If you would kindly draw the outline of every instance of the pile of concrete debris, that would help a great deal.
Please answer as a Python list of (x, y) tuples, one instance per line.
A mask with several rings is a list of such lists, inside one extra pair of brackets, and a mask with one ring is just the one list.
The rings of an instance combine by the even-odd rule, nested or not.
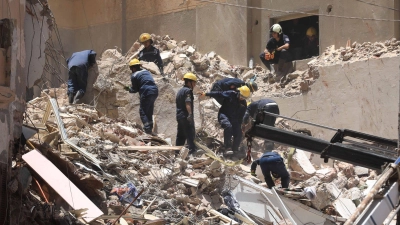
[[(197, 155), (188, 157), (186, 148), (171, 146), (171, 136), (161, 134), (157, 137), (145, 135), (138, 124), (129, 120), (109, 118), (95, 108), (86, 104), (68, 105), (65, 87), (43, 91), (41, 97), (36, 98), (28, 103), (26, 126), (37, 128), (38, 134), (29, 137), (25, 148), (19, 152), (13, 162), (13, 178), (9, 185), (10, 189), (14, 193), (12, 201), (23, 201), (18, 207), (10, 209), (15, 219), (11, 224), (40, 224), (71, 223), (110, 224), (121, 214), (125, 224), (238, 224), (302, 224), (308, 223), (323, 224), (335, 224), (348, 218), (365, 195), (367, 188), (371, 186), (376, 178), (376, 172), (339, 162), (332, 164), (333, 167), (313, 165), (303, 151), (279, 146), (276, 150), (286, 159), (291, 176), (290, 191), (278, 189), (267, 189), (260, 170), (256, 170), (259, 179), (250, 176), (249, 165), (241, 161), (232, 161), (220, 158), (214, 152), (220, 145), (212, 138), (198, 138), (198, 147), (202, 149)], [(277, 126), (286, 129), (291, 129), (284, 120), (277, 120)], [(252, 151), (253, 158), (259, 158), (263, 151)], [(253, 145), (256, 150), (260, 148), (262, 141), (255, 141)]]
[(332, 46), (328, 47), (325, 52), (320, 55), (314, 62), (310, 62), (310, 64), (316, 64), (320, 66), (332, 65), (343, 62), (349, 62), (367, 60), (373, 58), (391, 57), (400, 55), (400, 41), (395, 38), (382, 42), (377, 42), (373, 43), (369, 42), (365, 42), (361, 44), (356, 42), (350, 45), (349, 41), (347, 47), (341, 47), (338, 49), (336, 49)]

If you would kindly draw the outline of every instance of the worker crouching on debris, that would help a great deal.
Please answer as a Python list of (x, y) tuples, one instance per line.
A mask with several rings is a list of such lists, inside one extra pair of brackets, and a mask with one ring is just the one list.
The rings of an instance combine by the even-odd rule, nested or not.
[(281, 184), (282, 188), (289, 188), (290, 176), (285, 166), (283, 159), (278, 153), (274, 152), (267, 152), (262, 155), (262, 157), (254, 161), (253, 162), (251, 166), (251, 174), (252, 176), (256, 176), (255, 172), (256, 170), (257, 165), (260, 165), (263, 174), (267, 185), (270, 189), (276, 185), (272, 179), (271, 174), (276, 178), (281, 178)]
[(176, 96), (176, 117), (178, 125), (177, 129), (176, 146), (183, 146), (187, 140), (189, 150), (189, 154), (192, 154), (196, 151), (194, 142), (195, 136), (195, 128), (193, 112), (194, 112), (194, 108), (193, 101), (194, 103), (193, 89), (195, 88), (197, 81), (197, 77), (192, 73), (186, 73), (183, 78), (185, 83), (183, 87), (179, 90)]
[(153, 44), (153, 40), (151, 39), (151, 35), (147, 33), (142, 33), (139, 38), (139, 42), (144, 45), (144, 49), (139, 52), (139, 59), (140, 61), (153, 62), (157, 65), (160, 71), (161, 75), (163, 75), (163, 63), (162, 59), (160, 55), (160, 51), (151, 44)]
[[(247, 83), (240, 79), (236, 78), (224, 78), (214, 83), (211, 89), (211, 92), (218, 91), (223, 91), (234, 90), (238, 90), (236, 89), (243, 86), (247, 86), (250, 90), (252, 92), (254, 92), (258, 90), (258, 86), (254, 79), (250, 79)], [(217, 102), (221, 104), (223, 103), (223, 99), (225, 98), (214, 97)]]
[(260, 54), (260, 58), (263, 63), (271, 73), (274, 73), (274, 69), (270, 65), (279, 63), (279, 70), (280, 72), (283, 68), (284, 63), (290, 61), (291, 56), (289, 52), (288, 52), (290, 41), (287, 35), (283, 34), (281, 26), (278, 24), (274, 24), (270, 29), (272, 36), (268, 42), (265, 49), (263, 53)]
[(131, 93), (135, 93), (139, 92), (140, 100), (140, 110), (139, 108), (140, 117), (144, 126), (144, 131), (148, 134), (155, 135), (152, 133), (153, 125), (153, 119), (152, 119), (154, 108), (154, 104), (158, 96), (158, 88), (150, 72), (146, 70), (141, 68), (141, 63), (138, 59), (134, 59), (129, 62), (129, 67), (132, 72), (131, 76), (131, 80), (132, 86), (130, 87), (125, 87), (125, 90), (127, 90)]
[(84, 95), (86, 91), (87, 82), (88, 78), (88, 69), (92, 67), (96, 62), (96, 52), (92, 50), (86, 50), (82, 51), (73, 53), (71, 57), (67, 59), (67, 63), (69, 71), (69, 77), (67, 82), (68, 88), (67, 94), (69, 99), (69, 104), (76, 104)]
[[(201, 95), (215, 98), (215, 97), (224, 99), (221, 107), (218, 114), (218, 120), (224, 130), (224, 140), (225, 154), (228, 155), (238, 152), (239, 146), (241, 142), (242, 138), (241, 124), (246, 108), (246, 99), (250, 97), (250, 89), (246, 86), (242, 86), (236, 90), (220, 91), (215, 91), (206, 93), (202, 92)], [(233, 143), (232, 140), (232, 135), (233, 137)]]
[[(245, 114), (243, 118), (242, 129), (244, 132), (245, 126), (249, 121), (249, 117), (253, 118), (257, 121), (261, 122), (266, 125), (271, 126), (275, 126), (276, 117), (262, 113), (263, 111), (275, 114), (279, 114), (279, 109), (278, 105), (274, 100), (268, 99), (261, 99), (261, 100), (253, 102), (250, 103), (247, 107)], [(274, 147), (274, 143), (270, 141), (265, 140), (264, 145), (267, 152), (268, 152), (272, 151)]]

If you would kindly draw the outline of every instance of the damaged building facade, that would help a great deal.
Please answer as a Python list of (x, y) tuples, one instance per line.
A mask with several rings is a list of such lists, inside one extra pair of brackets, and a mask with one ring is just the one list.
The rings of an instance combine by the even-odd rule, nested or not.
[(9, 215), (13, 213), (9, 207), (9, 193), (7, 190), (7, 184), (10, 178), (11, 164), (11, 157), (17, 153), (20, 146), (23, 121), (25, 116), (26, 104), (26, 96), (29, 89), (33, 87), (35, 82), (41, 78), (43, 73), (43, 68), (46, 63), (45, 46), (51, 32), (53, 18), (51, 15), (46, 1), (16, 1), (2, 0), (0, 11), (0, 129), (2, 137), (0, 143), (0, 223), (5, 224), (10, 219)]
[[(319, 32), (320, 52), (324, 51), (329, 45), (344, 46), (348, 40), (360, 42), (368, 41), (372, 42), (386, 40), (394, 37), (399, 39), (399, 23), (392, 20), (399, 20), (399, 1), (395, 0), (380, 1), (376, 0), (366, 2), (360, 1), (303, 0), (294, 2), (287, 0), (280, 1), (240, 0), (230, 0), (226, 1), (218, 0), (150, 0), (146, 1), (132, 0), (105, 1), (100, 4), (95, 0), (82, 1), (78, 0), (50, 0), (49, 4), (57, 20), (63, 44), (67, 50), (66, 55), (78, 50), (90, 48), (98, 52), (117, 46), (125, 53), (142, 32), (146, 32), (158, 34), (168, 34), (178, 41), (185, 40), (196, 45), (198, 50), (202, 52), (215, 51), (231, 63), (237, 65), (247, 65), (252, 56), (257, 63), (261, 63), (258, 58), (259, 53), (263, 50), (269, 37), (269, 29), (274, 22), (288, 23), (296, 18), (305, 21), (304, 27), (308, 25), (311, 19)], [(289, 30), (283, 30), (288, 35)]]

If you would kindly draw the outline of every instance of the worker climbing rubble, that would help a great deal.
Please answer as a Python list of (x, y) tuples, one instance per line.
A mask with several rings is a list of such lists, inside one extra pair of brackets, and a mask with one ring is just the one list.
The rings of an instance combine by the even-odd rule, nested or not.
[(69, 104), (76, 104), (84, 95), (86, 91), (88, 76), (88, 71), (96, 62), (96, 52), (92, 50), (86, 50), (82, 51), (73, 53), (71, 57), (67, 59), (68, 71), (69, 69), (68, 76), (69, 76), (67, 81), (68, 89), (67, 93), (69, 100)]
[(183, 146), (186, 140), (189, 148), (189, 154), (193, 154), (196, 151), (194, 142), (195, 134), (195, 128), (193, 112), (194, 112), (194, 104), (193, 106), (194, 99), (193, 90), (196, 86), (197, 78), (193, 73), (186, 73), (183, 78), (185, 83), (183, 87), (179, 90), (176, 96), (176, 119), (178, 124), (177, 127), (176, 146)]
[[(241, 142), (242, 138), (242, 133), (240, 125), (246, 109), (246, 101), (250, 96), (250, 89), (246, 86), (242, 86), (236, 89), (238, 90), (218, 91), (214, 91), (206, 93), (202, 92), (198, 93), (201, 94), (199, 95), (212, 97), (223, 98), (223, 102), (221, 107), (218, 113), (218, 120), (224, 130), (224, 140), (225, 154), (230, 155), (234, 153), (239, 151), (239, 146)], [(233, 136), (233, 142), (231, 141)]]
[(275, 73), (274, 67), (271, 67), (271, 64), (278, 64), (278, 69), (277, 73), (283, 72), (284, 63), (285, 63), (291, 60), (291, 55), (288, 50), (290, 45), (290, 41), (288, 36), (283, 33), (282, 27), (278, 24), (274, 24), (270, 29), (271, 35), (273, 36), (269, 40), (263, 53), (260, 54), (260, 58), (264, 65), (265, 65), (272, 75)]
[(153, 128), (153, 118), (154, 104), (158, 96), (158, 88), (154, 81), (154, 80), (150, 72), (146, 70), (141, 68), (141, 62), (137, 59), (133, 59), (128, 64), (130, 69), (132, 73), (131, 78), (132, 87), (125, 87), (125, 89), (131, 93), (135, 93), (139, 92), (140, 102), (140, 110), (139, 108), (140, 117), (144, 126), (144, 131), (148, 134), (156, 135), (152, 132)]
[[(276, 117), (270, 115), (258, 114), (258, 112), (263, 111), (275, 114), (279, 114), (279, 109), (278, 105), (274, 100), (268, 99), (263, 99), (253, 102), (251, 102), (247, 107), (245, 114), (243, 118), (242, 129), (244, 132), (245, 126), (249, 121), (249, 118), (252, 117), (252, 118), (257, 120), (258, 121), (262, 121), (263, 124), (270, 126), (275, 126)], [(264, 142), (265, 150), (268, 152), (272, 151), (274, 147), (274, 143), (270, 141), (266, 140)], [(257, 118), (257, 116), (261, 117), (263, 118)]]
[(139, 41), (144, 45), (144, 49), (139, 52), (139, 59), (140, 61), (153, 62), (157, 65), (160, 71), (161, 75), (163, 75), (163, 62), (160, 55), (160, 51), (156, 48), (153, 45), (153, 41), (150, 34), (146, 33), (140, 34)]
[[(212, 93), (214, 91), (222, 91), (235, 90), (240, 87), (245, 86), (249, 88), (251, 92), (254, 92), (258, 90), (258, 86), (256, 82), (255, 81), (255, 77), (246, 82), (242, 80), (237, 78), (226, 78), (216, 81), (213, 85), (211, 89)], [(214, 97), (218, 102), (218, 103), (222, 104), (223, 102), (223, 98)]]
[(266, 152), (258, 159), (254, 161), (253, 162), (251, 166), (251, 175), (256, 177), (256, 173), (255, 173), (257, 165), (260, 165), (263, 174), (267, 185), (270, 189), (275, 186), (275, 184), (271, 176), (271, 172), (275, 178), (281, 178), (281, 184), (282, 188), (289, 188), (290, 176), (287, 170), (282, 157), (276, 152)]

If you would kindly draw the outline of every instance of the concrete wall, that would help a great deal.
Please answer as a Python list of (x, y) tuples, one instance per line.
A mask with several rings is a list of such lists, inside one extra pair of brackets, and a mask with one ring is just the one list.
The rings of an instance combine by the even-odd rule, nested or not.
[[(279, 105), (281, 114), (295, 118), (335, 128), (345, 128), (367, 133), (387, 138), (397, 139), (398, 127), (399, 80), (400, 68), (400, 57), (372, 59), (371, 60), (324, 67), (319, 67), (320, 77), (311, 87), (311, 90), (303, 95), (290, 98), (279, 99), (275, 99)], [(317, 128), (303, 124), (290, 122), (296, 128), (309, 128), (314, 136), (328, 140), (333, 136), (334, 132)]]
[[(201, 52), (205, 53), (214, 50), (220, 55), (235, 64), (247, 64), (247, 9), (211, 4), (204, 4), (198, 1), (171, 0), (167, 1), (153, 0), (144, 1), (134, 0), (84, 0), (50, 0), (49, 4), (56, 19), (66, 57), (70, 56), (73, 52), (85, 49), (93, 49), (100, 53), (105, 50), (116, 46), (126, 52), (142, 32), (154, 33), (160, 35), (168, 34), (178, 41), (186, 40), (190, 44), (195, 44)], [(247, 5), (247, 0), (228, 0), (229, 3)], [(126, 4), (126, 8), (121, 7)]]
[[(56, 18), (66, 57), (70, 56), (73, 52), (85, 49), (93, 49), (100, 53), (105, 49), (119, 47), (124, 53), (138, 37), (141, 33), (146, 32), (162, 35), (168, 34), (178, 41), (185, 40), (190, 44), (195, 44), (201, 52), (205, 53), (213, 50), (233, 64), (247, 65), (250, 58), (254, 57), (257, 63), (261, 63), (257, 56), (263, 49), (269, 37), (268, 31), (272, 21), (279, 21), (307, 16), (298, 12), (307, 12), (321, 14), (319, 22), (320, 38), (320, 51), (331, 45), (342, 46), (346, 45), (347, 40), (362, 42), (367, 41), (381, 41), (395, 37), (399, 38), (400, 26), (398, 22), (378, 21), (341, 18), (339, 17), (356, 17), (394, 20), (399, 18), (399, 12), (387, 8), (399, 8), (399, 0), (373, 0), (368, 4), (358, 1), (334, 0), (303, 0), (299, 1), (281, 0), (262, 1), (258, 0), (231, 0), (225, 1), (219, 0), (215, 2), (228, 3), (245, 6), (258, 7), (263, 9), (248, 9), (240, 7), (216, 4), (190, 0), (149, 0), (145, 1), (131, 0), (49, 0), (49, 4)], [(327, 9), (328, 5), (332, 6), (332, 10), (328, 14)], [(275, 12), (280, 9), (287, 12)], [(64, 73), (65, 80), (67, 75)]]

